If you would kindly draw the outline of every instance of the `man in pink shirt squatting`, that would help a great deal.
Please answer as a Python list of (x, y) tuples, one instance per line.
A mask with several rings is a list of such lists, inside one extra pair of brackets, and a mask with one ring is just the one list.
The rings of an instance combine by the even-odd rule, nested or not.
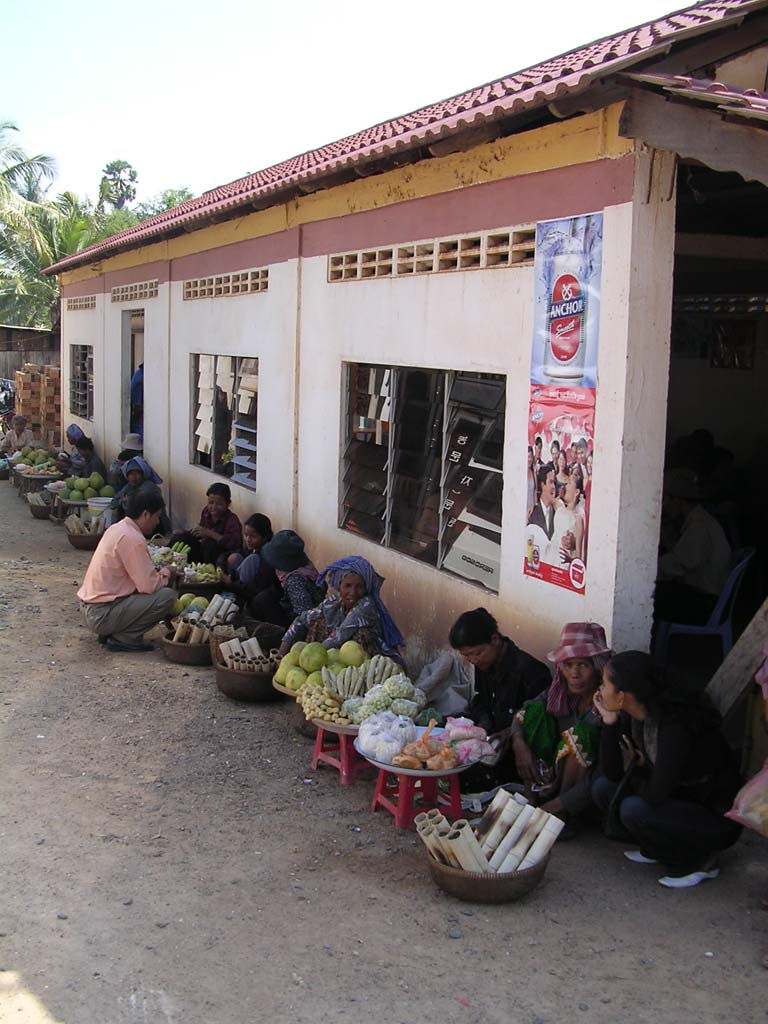
[(107, 528), (95, 551), (78, 594), (80, 608), (87, 625), (110, 650), (116, 652), (139, 652), (152, 650), (153, 646), (143, 641), (144, 633), (170, 614), (177, 596), (176, 591), (169, 586), (175, 574), (174, 568), (155, 569), (149, 554), (146, 539), (155, 533), (162, 510), (162, 497), (159, 493), (138, 491), (128, 500), (125, 519)]

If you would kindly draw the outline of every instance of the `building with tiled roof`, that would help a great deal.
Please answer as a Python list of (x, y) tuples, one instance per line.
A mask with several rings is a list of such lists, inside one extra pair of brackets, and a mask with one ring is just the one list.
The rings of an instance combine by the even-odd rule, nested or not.
[[(353, 551), (367, 556), (387, 579), (388, 599), (411, 629), (410, 652), (416, 659), (443, 640), (452, 618), (466, 607), (485, 603), (531, 650), (547, 650), (565, 620), (603, 622), (616, 645), (647, 643), (656, 568), (662, 472), (667, 435), (695, 418), (727, 442), (735, 428), (678, 392), (669, 335), (673, 309), (709, 319), (700, 346), (711, 358), (723, 290), (760, 325), (759, 297), (749, 304), (736, 285), (759, 281), (765, 224), (768, 0), (720, 0), (691, 6), (213, 189), (52, 266), (61, 279), (63, 364), (71, 385), (66, 419), (87, 429), (110, 458), (133, 423), (126, 385), (137, 363), (145, 362), (144, 450), (166, 481), (173, 519), (189, 523), (212, 476), (230, 479), (237, 513), (259, 510), (302, 533), (316, 563)], [(569, 452), (554, 484), (538, 474), (564, 450)], [(735, 403), (751, 401), (747, 376), (730, 379)], [(750, 329), (740, 328), (717, 345), (750, 348)], [(696, 393), (721, 392), (725, 378), (703, 376)], [(566, 496), (564, 477), (581, 478), (577, 496)], [(685, 373), (704, 370), (689, 356)]]

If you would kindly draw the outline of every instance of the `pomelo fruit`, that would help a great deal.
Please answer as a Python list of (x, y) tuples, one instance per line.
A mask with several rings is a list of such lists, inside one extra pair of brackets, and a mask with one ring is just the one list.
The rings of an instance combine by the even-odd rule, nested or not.
[(88, 478), (76, 478), (74, 485), (77, 490), (84, 492), (90, 486), (90, 482)]
[(287, 654), (281, 659), (280, 664), (273, 678), (279, 685), (285, 685), (288, 673), (295, 667), (288, 660)]
[(189, 607), (200, 611), (204, 611), (208, 606), (209, 602), (205, 597), (200, 596), (192, 598), (194, 599), (189, 603)]
[(297, 668), (299, 665), (299, 657), (302, 650), (307, 646), (305, 641), (297, 641), (291, 648), (286, 657), (289, 658), (291, 664)]
[(86, 500), (93, 498), (98, 496), (98, 492), (93, 488), (89, 486), (85, 489), (83, 493)]
[(184, 610), (184, 605), (182, 604), (181, 599), (177, 599), (174, 604), (171, 613), (173, 617), (180, 615)]
[(95, 472), (90, 475), (89, 480), (90, 486), (97, 491), (98, 491), (105, 486), (105, 481), (101, 475), (97, 472)]
[(315, 687), (322, 687), (323, 685), (322, 675), (321, 675), (320, 671), (314, 671), (308, 675), (306, 681), (305, 685)]
[(308, 673), (319, 673), (320, 669), (326, 665), (328, 661), (326, 651), (321, 643), (308, 643), (301, 651), (299, 655), (299, 666)]
[(348, 641), (342, 645), (339, 652), (340, 658), (344, 665), (357, 667), (361, 666), (366, 659), (366, 654), (362, 647), (355, 641)]
[(179, 600), (183, 609), (189, 606), (195, 599), (195, 595), (187, 593), (182, 594)]
[(115, 496), (115, 491), (113, 487), (109, 485), (106, 485), (101, 488), (99, 492), (99, 496), (103, 498), (107, 497), (111, 498)]
[(286, 677), (285, 686), (289, 689), (297, 691), (302, 687), (307, 680), (308, 677), (306, 672), (302, 669), (298, 667), (293, 667), (288, 672)]
[(70, 495), (69, 497), (71, 501), (82, 502), (84, 499), (83, 492), (82, 492), (75, 488), (70, 491)]

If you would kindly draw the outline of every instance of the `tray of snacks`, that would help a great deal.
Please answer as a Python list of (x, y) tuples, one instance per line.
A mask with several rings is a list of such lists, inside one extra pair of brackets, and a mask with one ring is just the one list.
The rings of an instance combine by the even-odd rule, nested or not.
[(435, 719), (426, 727), (415, 726), (409, 719), (386, 712), (382, 712), (363, 722), (354, 743), (356, 750), (377, 768), (393, 773), (417, 777), (439, 778), (461, 773), (479, 761), (485, 752), (478, 750), (477, 755), (464, 758), (457, 748), (458, 742), (452, 739), (450, 728), (437, 728)]

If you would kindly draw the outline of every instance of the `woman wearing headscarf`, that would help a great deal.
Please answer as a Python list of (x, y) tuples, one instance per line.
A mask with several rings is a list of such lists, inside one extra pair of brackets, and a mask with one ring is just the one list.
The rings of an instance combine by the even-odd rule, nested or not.
[(137, 433), (128, 433), (122, 440), (120, 452), (110, 465), (108, 471), (108, 483), (118, 489), (123, 486), (124, 480), (122, 469), (126, 462), (135, 457), (143, 455), (143, 442)]
[(591, 788), (598, 758), (601, 721), (592, 700), (600, 685), (602, 671), (611, 655), (603, 627), (595, 623), (568, 623), (562, 630), (559, 644), (546, 658), (555, 664), (555, 673), (548, 689), (524, 704), (515, 717), (512, 729), (513, 752), (519, 776), (530, 792), (548, 812), (572, 819), (592, 806)]
[[(139, 455), (126, 461), (122, 468), (122, 475), (124, 479), (124, 484), (111, 501), (109, 508), (113, 510), (113, 522), (119, 522), (125, 515), (128, 504), (132, 496), (139, 491), (151, 490), (161, 493), (159, 486), (163, 481), (149, 464)], [(170, 532), (171, 524), (163, 504), (158, 528), (159, 532), (163, 534)]]
[(392, 619), (380, 595), (383, 579), (366, 559), (358, 556), (350, 556), (331, 563), (319, 574), (318, 583), (326, 582), (334, 592), (323, 600), (318, 606), (299, 615), (284, 636), (280, 650), (284, 655), (296, 641), (303, 640), (322, 643), (327, 649), (341, 647), (345, 642), (353, 640), (359, 643), (369, 657), (382, 653), (401, 661), (398, 649), (403, 643), (402, 635)]

